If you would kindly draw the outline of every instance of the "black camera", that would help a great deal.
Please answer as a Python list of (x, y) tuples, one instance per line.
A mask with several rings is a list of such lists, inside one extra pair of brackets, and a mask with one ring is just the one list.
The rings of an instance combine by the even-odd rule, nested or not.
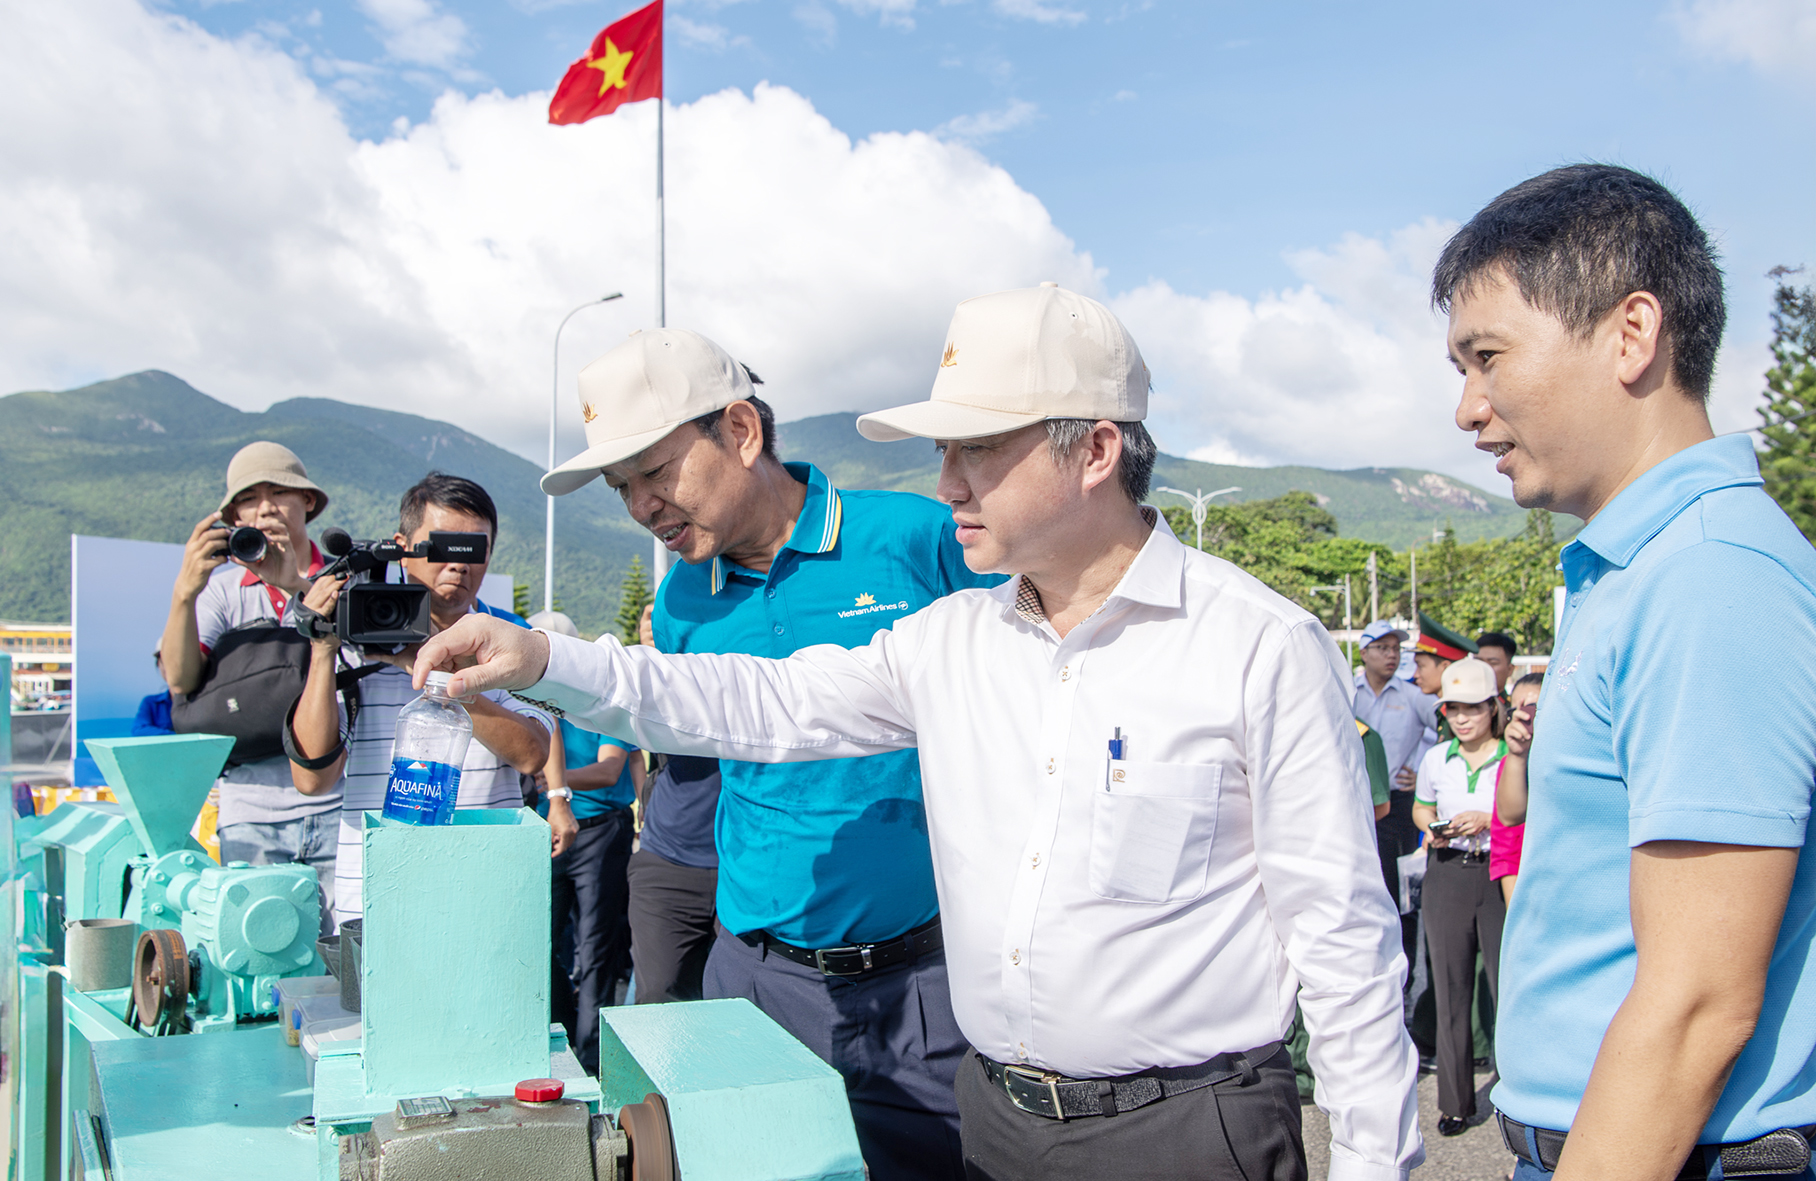
[(330, 576), (346, 575), (348, 579), (336, 599), (334, 631), (343, 643), (362, 646), (394, 648), (426, 640), (432, 634), (430, 588), (416, 583), (384, 581), (388, 565), (408, 557), (424, 558), (432, 562), (485, 563), (488, 555), (488, 539), (485, 533), (431, 532), (428, 540), (408, 548), (391, 541), (355, 540), (344, 530), (332, 527), (322, 536), (322, 548), (337, 559), (321, 573)]
[(268, 542), (264, 533), (255, 527), (243, 525), (230, 527), (226, 522), (218, 522), (213, 528), (227, 531), (225, 555), (248, 565), (254, 564), (263, 559), (267, 551)]

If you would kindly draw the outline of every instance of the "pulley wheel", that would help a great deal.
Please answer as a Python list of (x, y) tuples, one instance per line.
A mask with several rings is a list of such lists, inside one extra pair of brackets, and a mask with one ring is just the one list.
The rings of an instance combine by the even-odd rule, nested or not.
[(679, 1172), (675, 1157), (670, 1124), (665, 1102), (659, 1094), (649, 1093), (642, 1102), (625, 1105), (619, 1112), (618, 1121), (629, 1142), (630, 1160), (630, 1181), (679, 1181)]
[(184, 1015), (190, 990), (190, 966), (186, 947), (180, 933), (173, 929), (154, 929), (142, 933), (135, 952), (132, 992), (139, 1027), (160, 1035), (180, 1024)]

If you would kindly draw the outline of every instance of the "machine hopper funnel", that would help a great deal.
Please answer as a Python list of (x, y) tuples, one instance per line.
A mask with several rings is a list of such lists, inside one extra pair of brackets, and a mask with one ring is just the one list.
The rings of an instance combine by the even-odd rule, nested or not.
[(87, 747), (149, 856), (156, 858), (185, 849), (203, 851), (189, 834), (211, 787), (219, 776), (234, 745), (233, 737), (199, 734), (86, 740)]

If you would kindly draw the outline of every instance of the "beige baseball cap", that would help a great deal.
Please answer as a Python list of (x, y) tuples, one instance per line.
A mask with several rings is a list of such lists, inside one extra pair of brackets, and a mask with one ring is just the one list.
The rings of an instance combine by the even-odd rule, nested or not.
[(1439, 701), (1472, 704), (1491, 700), (1499, 696), (1494, 670), (1485, 662), (1473, 656), (1467, 656), (1449, 664), (1442, 673)]
[(929, 400), (863, 415), (856, 422), (862, 436), (881, 443), (909, 438), (964, 439), (1003, 433), (1056, 417), (1125, 422), (1145, 419), (1150, 378), (1135, 342), (1117, 318), (1101, 303), (1047, 281), (1038, 286), (971, 298), (957, 306)]
[(674, 328), (635, 331), (628, 340), (588, 364), (578, 376), (579, 398), (588, 447), (541, 478), (541, 489), (553, 497), (573, 492), (599, 476), (604, 467), (634, 456), (688, 422), (755, 395), (746, 370), (714, 342), (695, 332)]
[(306, 521), (313, 521), (327, 506), (329, 497), (321, 488), (307, 478), (306, 469), (298, 456), (284, 445), (268, 441), (256, 441), (242, 448), (230, 461), (226, 476), (226, 492), (219, 509), (223, 514), (240, 493), (260, 483), (269, 483), (282, 487), (312, 491), (315, 495), (314, 505), (306, 515)]

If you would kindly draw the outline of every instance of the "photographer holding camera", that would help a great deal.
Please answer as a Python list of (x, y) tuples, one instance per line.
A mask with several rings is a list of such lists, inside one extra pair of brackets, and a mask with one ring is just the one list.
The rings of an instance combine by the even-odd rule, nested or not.
[[(304, 531), (329, 503), (326, 493), (309, 479), (300, 458), (279, 443), (259, 441), (242, 448), (229, 462), (221, 507), (198, 522), (186, 544), (158, 654), (160, 670), (175, 700), (203, 692), (216, 670), (209, 657), (227, 633), (261, 623), (292, 624), (296, 597), (323, 566), (323, 557)], [(337, 791), (311, 797), (297, 794), (273, 723), (263, 756), (228, 765), (218, 783), (220, 860), (264, 864), (296, 862), (311, 865), (326, 892), (333, 882), (336, 841), (331, 819), (341, 805)], [(237, 756), (252, 749), (235, 746)]]
[[(319, 798), (338, 789), (343, 797), (333, 906), (337, 923), (359, 918), (363, 912), (360, 813), (381, 810), (391, 769), (393, 737), (398, 713), (417, 696), (409, 675), (418, 644), (407, 644), (395, 652), (365, 648), (367, 658), (389, 665), (359, 680), (357, 710), (350, 727), (336, 692), (336, 661), (343, 639), (358, 635), (351, 621), (335, 620), (347, 579), (332, 569), (316, 580), (302, 601), (320, 620), (337, 622), (341, 634), (318, 632), (311, 645), (308, 679), (293, 711), (291, 780), (302, 795)], [(409, 583), (427, 588), (427, 633), (443, 630), (470, 613), (488, 614), (528, 627), (521, 618), (478, 601), (478, 595), (497, 530), (497, 508), (483, 488), (469, 480), (432, 471), (403, 495), (395, 544), (408, 552), (396, 557)], [(523, 805), (523, 777), (544, 769), (555, 723), (541, 711), (497, 690), (466, 701), (474, 735), (460, 772), (459, 808), (514, 808)], [(366, 606), (367, 623), (381, 622), (388, 628), (412, 615), (404, 594), (379, 591), (379, 607)], [(549, 819), (559, 855), (578, 829), (567, 799), (552, 798)], [(434, 561), (463, 555), (445, 552), (450, 534), (481, 534), (487, 542), (480, 560)], [(342, 538), (327, 541), (331, 552), (374, 553), (379, 547)], [(383, 588), (382, 582), (364, 582), (355, 588)]]

